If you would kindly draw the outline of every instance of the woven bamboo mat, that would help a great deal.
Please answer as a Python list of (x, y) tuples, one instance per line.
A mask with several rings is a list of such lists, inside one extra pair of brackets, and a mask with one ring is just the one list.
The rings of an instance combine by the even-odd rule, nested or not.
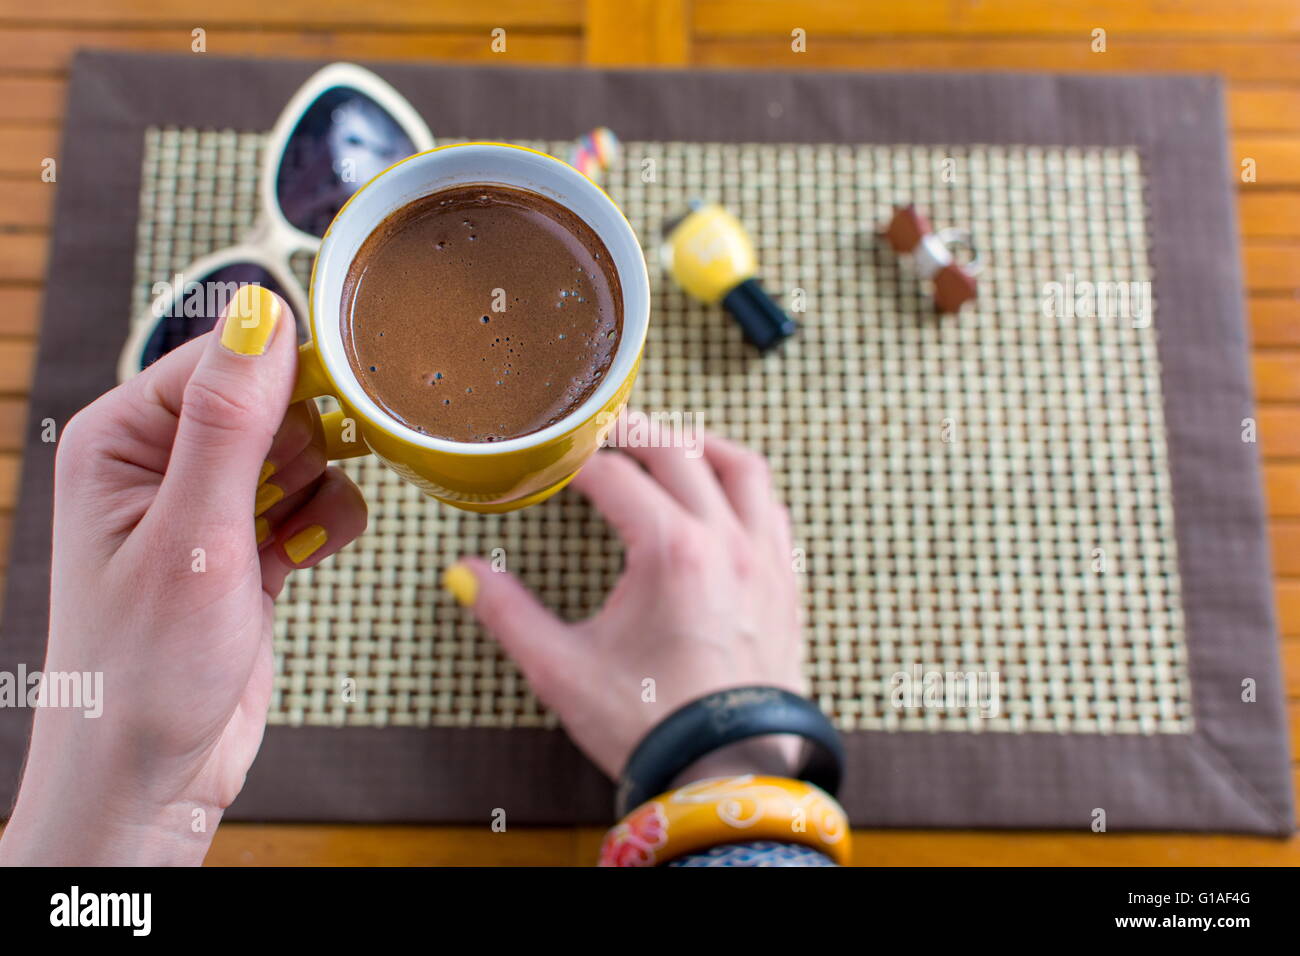
[[(1141, 734), (1188, 734), (1193, 725), (1154, 324), (1118, 318), (1064, 321), (1043, 315), (1043, 286), (1069, 273), (1119, 282), (1150, 282), (1143, 169), (1136, 149), (999, 146), (814, 145), (629, 142), (605, 183), (648, 248), (654, 315), (634, 404), (649, 411), (690, 411), (713, 428), (765, 452), (792, 513), (806, 577), (808, 673), (815, 696), (844, 730)], [(620, 572), (621, 548), (599, 517), (572, 491), (529, 510), (502, 516), (471, 515), (430, 502), (372, 459), (345, 463), (371, 505), (371, 527), (362, 539), (315, 570), (294, 574), (278, 607), (273, 723), (292, 725), (527, 727), (555, 725), (514, 667), (437, 586), (441, 570), (465, 552), (497, 556), (564, 616), (583, 617), (597, 607)], [(146, 306), (152, 284), (239, 237), (254, 218), (261, 134), (154, 127), (146, 131), (133, 308)], [(780, 354), (758, 360), (723, 313), (688, 300), (655, 265), (660, 227), (693, 196), (715, 197), (739, 215), (756, 239), (765, 283), (789, 302), (803, 300), (802, 332)], [(977, 302), (957, 317), (935, 317), (923, 289), (873, 236), (894, 202), (914, 200), (936, 224), (968, 226), (989, 263)], [(969, 707), (896, 708), (890, 704), (891, 677), (919, 666), (927, 671), (997, 673), (1001, 697), (995, 716)], [(564, 156), (567, 143), (527, 139), (523, 144)], [(340, 693), (346, 678), (356, 680), (356, 700)]]

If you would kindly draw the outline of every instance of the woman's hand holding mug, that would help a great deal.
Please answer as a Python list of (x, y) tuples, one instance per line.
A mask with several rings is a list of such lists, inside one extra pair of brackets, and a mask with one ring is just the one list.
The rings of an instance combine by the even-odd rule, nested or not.
[(283, 302), (260, 287), (245, 286), (234, 296), (219, 329), (185, 345), (79, 412), (63, 430), (56, 462), (50, 633), (45, 671), (102, 674), (102, 715), (90, 718), (80, 709), (38, 707), (20, 795), (0, 847), (0, 862), (56, 864), (200, 863), (224, 809), (238, 793), (261, 742), (272, 685), (272, 603), (293, 568), (312, 566), (358, 537), (366, 525), (366, 507), (355, 485), (337, 468), (327, 468), (316, 410), (310, 402), (286, 407), (294, 379), (296, 338), (293, 319)]

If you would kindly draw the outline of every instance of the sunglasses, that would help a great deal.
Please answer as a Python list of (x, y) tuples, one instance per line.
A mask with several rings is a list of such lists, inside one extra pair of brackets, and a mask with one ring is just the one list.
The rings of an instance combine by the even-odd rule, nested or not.
[(301, 340), (306, 336), (307, 294), (291, 267), (293, 256), (303, 253), (315, 254), (329, 225), (347, 200), (372, 178), (401, 159), (434, 148), (433, 136), (420, 116), (398, 92), (373, 73), (350, 63), (335, 63), (315, 73), (291, 98), (272, 130), (263, 155), (258, 188), (260, 212), (250, 231), (236, 244), (191, 262), (134, 322), (118, 366), (119, 381), (130, 378), (178, 346), (211, 329), (240, 285), (260, 284), (284, 298), (295, 312)]

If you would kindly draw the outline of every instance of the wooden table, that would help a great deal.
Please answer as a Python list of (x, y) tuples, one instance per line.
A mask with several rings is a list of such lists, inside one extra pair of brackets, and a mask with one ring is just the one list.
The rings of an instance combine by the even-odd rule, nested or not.
[[(1228, 82), (1233, 157), (1255, 159), (1257, 182), (1237, 183), (1261, 437), (1293, 747), (1300, 746), (1300, 0), (1102, 0), (1082, 5), (1033, 0), (476, 0), (367, 0), (63, 0), (50, 4), (0, 0), (0, 302), (0, 561), (6, 560), (26, 416), (54, 191), (40, 176), (42, 158), (57, 156), (70, 57), (79, 46), (190, 53), (194, 29), (204, 29), (208, 54), (532, 64), (800, 69), (1001, 69), (1047, 71), (1185, 71), (1222, 73)], [(214, 863), (590, 863), (601, 835), (594, 829), (516, 829), (496, 835), (483, 827), (304, 826), (228, 825), (220, 828), (209, 860)], [(894, 864), (1300, 864), (1300, 841), (1221, 837), (995, 832), (863, 831), (858, 839), (859, 861)], [(490, 43), (494, 28), (506, 30), (506, 51), (494, 54)], [(792, 30), (806, 31), (806, 53), (792, 51)], [(1094, 52), (1094, 30), (1105, 30), (1105, 52)]]

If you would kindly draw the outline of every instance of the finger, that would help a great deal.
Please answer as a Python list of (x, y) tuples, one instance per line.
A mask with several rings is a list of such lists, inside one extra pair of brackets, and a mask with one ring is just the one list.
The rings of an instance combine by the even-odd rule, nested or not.
[[(669, 435), (668, 440), (659, 442), (654, 448), (646, 444), (619, 446), (625, 453), (645, 467), (656, 480), (688, 511), (703, 519), (734, 521), (734, 513), (713, 471), (704, 460), (687, 458), (686, 449), (678, 435)], [(638, 416), (644, 419), (644, 412), (627, 412), (630, 421)]]
[(119, 549), (124, 539), (134, 533), (147, 516), (163, 480), (178, 419), (178, 410), (158, 398), (157, 383), (172, 380), (187, 381), (202, 351), (202, 343), (190, 343), (170, 353), (141, 373), (103, 394), (82, 409), (62, 428), (56, 459), (56, 510), (77, 511), (86, 535), (86, 557), (101, 560)]
[(778, 503), (775, 525), (775, 540), (778, 551), (784, 558), (791, 559), (794, 553), (793, 530), (792, 519), (788, 508), (782, 504)]
[(114, 436), (116, 443), (114, 454), (123, 459), (162, 476), (170, 458), (170, 444), (159, 444), (158, 435), (174, 435), (180, 412), (180, 396), (206, 346), (201, 337), (189, 341), (166, 354), (139, 374), (101, 396), (78, 413), (77, 417), (97, 436)]
[(263, 482), (283, 471), (286, 465), (298, 458), (313, 442), (318, 432), (319, 413), (314, 402), (306, 401), (290, 405), (272, 442), (259, 477)]
[(721, 486), (742, 524), (753, 530), (770, 530), (775, 527), (779, 505), (774, 492), (767, 462), (762, 456), (746, 447), (709, 432), (703, 442), (704, 456), (715, 472)]
[(122, 385), (123, 389), (148, 397), (154, 403), (166, 407), (174, 416), (179, 417), (184, 386), (192, 375), (207, 347), (208, 334), (204, 334), (189, 340), (165, 354)]
[(586, 497), (614, 528), (629, 550), (661, 544), (674, 523), (693, 519), (669, 492), (633, 460), (618, 452), (597, 451), (569, 485)]
[(248, 520), (265, 460), (284, 416), (293, 381), (296, 354), (293, 316), (281, 299), (259, 286), (243, 286), (235, 293), (217, 330), (204, 337), (204, 346), (192, 373), (177, 395), (178, 377), (158, 377), (156, 387), (172, 389), (164, 398), (181, 411), (170, 458), (153, 510), (174, 527), (181, 520), (225, 527)]
[(254, 525), (256, 533), (256, 540), (259, 550), (275, 542), (273, 534), (285, 521), (311, 500), (325, 479), (323, 471), (316, 479), (297, 491), (286, 496), (266, 512), (255, 518)]
[(467, 557), (448, 568), (443, 577), (443, 585), (462, 606), (470, 608), (475, 617), (518, 665), (544, 703), (551, 705), (563, 692), (563, 678), (569, 671), (568, 661), (572, 645), (570, 627), (540, 603), (536, 596), (508, 572), (494, 570), (481, 558)]
[[(174, 434), (181, 412), (184, 390), (206, 348), (206, 337), (200, 337), (183, 343), (135, 376), (84, 409), (81, 414), (88, 418), (112, 413), (113, 419), (112, 432), (130, 439), (139, 432), (150, 440), (138, 444), (138, 448), (123, 449), (125, 458), (161, 474), (165, 471), (170, 455), (170, 448), (159, 447), (155, 439), (158, 434)], [(270, 477), (296, 456), (310, 443), (319, 438), (319, 413), (315, 403), (307, 400), (290, 406), (278, 429), (268, 453), (262, 476)]]
[(314, 443), (306, 446), (297, 456), (287, 463), (271, 477), (261, 483), (256, 490), (252, 512), (256, 517), (265, 514), (272, 508), (318, 479), (325, 471), (327, 464), (324, 448)]
[(278, 596), (290, 571), (315, 566), (353, 541), (365, 530), (368, 518), (367, 507), (359, 489), (341, 469), (330, 466), (313, 494), (277, 527), (261, 553), (263, 589), (273, 597)]

